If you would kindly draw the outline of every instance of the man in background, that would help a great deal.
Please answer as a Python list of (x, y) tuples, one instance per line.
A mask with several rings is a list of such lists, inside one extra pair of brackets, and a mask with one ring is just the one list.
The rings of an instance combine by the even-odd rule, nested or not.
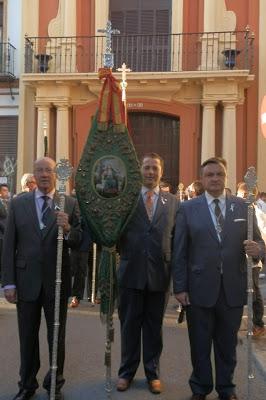
[[(253, 289), (253, 337), (258, 338), (264, 336), (266, 332), (263, 319), (264, 315), (264, 308), (263, 297), (259, 285), (259, 277), (263, 264), (264, 260), (258, 260), (254, 264), (252, 269)], [(265, 243), (266, 235), (266, 215), (261, 208), (257, 200), (254, 204), (255, 213), (257, 218), (258, 226), (260, 230), (262, 237)], [(245, 182), (240, 182), (237, 186), (237, 196), (246, 199), (248, 195), (248, 191), (247, 186)], [(258, 190), (256, 187), (254, 194), (254, 198), (257, 199), (258, 197)]]

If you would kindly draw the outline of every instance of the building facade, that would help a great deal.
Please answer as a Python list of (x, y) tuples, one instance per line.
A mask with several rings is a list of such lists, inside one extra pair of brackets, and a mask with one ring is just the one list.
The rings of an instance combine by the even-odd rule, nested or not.
[(127, 72), (127, 104), (132, 138), (139, 156), (148, 151), (155, 151), (162, 155), (166, 162), (164, 178), (175, 187), (180, 181), (186, 185), (198, 177), (200, 161), (215, 155), (224, 157), (227, 161), (229, 173), (228, 186), (234, 191), (236, 182), (242, 180), (248, 166), (254, 165), (257, 169), (260, 189), (266, 190), (266, 177), (264, 171), (266, 145), (260, 131), (260, 103), (266, 91), (265, 63), (266, 53), (261, 39), (265, 36), (263, 20), (266, 16), (266, 1), (254, 0), (155, 0), (85, 0), (28, 0), (22, 3), (21, 58), (20, 63), (25, 66), (20, 81), (20, 102), (18, 140), (18, 177), (32, 168), (32, 161), (45, 153), (57, 159), (67, 157), (77, 166), (97, 106), (101, 85), (97, 72), (102, 65), (102, 56), (105, 50), (106, 38), (98, 30), (106, 27), (106, 22), (110, 18), (113, 28), (120, 29), (120, 35), (113, 35), (114, 73), (121, 80), (121, 73), (116, 71), (124, 61), (131, 72)]
[(11, 191), (15, 190), (17, 147), (18, 125), (19, 103), (19, 86), (20, 60), (18, 50), (20, 45), (21, 31), (21, 5), (19, 0), (1, 0), (0, 3), (0, 181), (9, 184)]

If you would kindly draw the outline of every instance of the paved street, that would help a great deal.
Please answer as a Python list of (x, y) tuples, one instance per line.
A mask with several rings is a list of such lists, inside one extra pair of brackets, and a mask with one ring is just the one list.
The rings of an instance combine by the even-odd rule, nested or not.
[[(66, 381), (64, 391), (66, 400), (102, 400), (107, 398), (104, 388), (105, 374), (103, 363), (105, 335), (105, 327), (101, 324), (99, 316), (99, 306), (91, 307), (87, 302), (83, 302), (78, 309), (71, 310), (68, 317), (67, 352), (65, 375)], [(161, 375), (165, 385), (165, 390), (163, 394), (155, 397), (159, 400), (188, 400), (190, 396), (190, 391), (186, 382), (190, 372), (189, 349), (185, 322), (177, 327), (176, 318), (175, 302), (172, 298), (167, 309), (164, 327), (164, 350), (161, 362)], [(0, 298), (0, 324), (1, 328), (0, 343), (0, 400), (11, 400), (17, 390), (19, 352), (15, 308)], [(115, 400), (131, 399), (144, 400), (154, 399), (154, 395), (150, 394), (147, 388), (141, 367), (130, 389), (125, 393), (118, 393), (114, 388), (111, 398)], [(247, 375), (246, 368), (245, 333), (243, 330), (239, 346), (238, 363), (236, 378), (240, 399), (245, 399)], [(264, 400), (266, 391), (266, 380), (260, 364), (259, 370), (255, 369), (255, 379), (253, 383), (253, 393), (252, 400)], [(115, 383), (120, 354), (119, 345), (119, 327), (117, 317), (115, 314), (115, 342), (113, 348), (113, 366), (112, 370), (113, 382)], [(39, 375), (40, 384), (48, 365), (45, 326), (42, 324), (41, 335), (41, 355), (42, 365)], [(34, 400), (43, 400), (47, 398), (43, 389), (39, 388)], [(265, 349), (265, 338), (258, 346), (258, 351), (263, 355), (259, 348)], [(217, 398), (214, 391), (207, 399), (212, 400)], [(262, 283), (265, 290), (266, 284)], [(245, 320), (242, 327), (245, 328)]]

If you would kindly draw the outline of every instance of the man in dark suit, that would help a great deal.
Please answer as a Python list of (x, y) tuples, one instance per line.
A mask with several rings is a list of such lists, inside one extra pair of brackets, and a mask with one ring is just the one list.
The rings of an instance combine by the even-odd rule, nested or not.
[(119, 296), (119, 305), (118, 309), (121, 327), (121, 362), (116, 390), (123, 391), (127, 390), (135, 374), (139, 364), (141, 355), (141, 336), (142, 334), (143, 356), (144, 368), (150, 391), (154, 393), (159, 393), (163, 390), (159, 376), (159, 361), (162, 350), (162, 323), (168, 296), (170, 277), (170, 266), (173, 234), (178, 202), (173, 194), (162, 192), (158, 186), (163, 172), (163, 160), (155, 153), (144, 155), (141, 167), (143, 183), (138, 204), (133, 216), (121, 238), (119, 246), (120, 254), (120, 264), (118, 272)]
[[(80, 238), (78, 202), (69, 196), (65, 196), (65, 207), (64, 212), (58, 211), (59, 198), (55, 191), (56, 176), (55, 171), (55, 162), (47, 156), (34, 162), (34, 174), (37, 185), (36, 190), (17, 197), (11, 201), (3, 248), (3, 282), (5, 297), (9, 302), (17, 304), (17, 310), (21, 359), (20, 372), (19, 391), (13, 400), (27, 400), (33, 396), (38, 386), (36, 376), (40, 367), (39, 348), (39, 330), (42, 310), (43, 308), (47, 326), (50, 363), (52, 359), (52, 347), (54, 324), (54, 308), (58, 226), (63, 227), (64, 236), (62, 266), (62, 277), (58, 350), (56, 390), (56, 400), (61, 400), (63, 396), (60, 389), (64, 383), (63, 371), (65, 352), (65, 333), (68, 297), (71, 293), (71, 279), (68, 247), (78, 245)], [(51, 377), (49, 370), (44, 380), (43, 386), (49, 393)]]
[(173, 269), (173, 285), (176, 298), (186, 309), (193, 370), (189, 381), (193, 400), (204, 400), (213, 388), (212, 368), (210, 355), (212, 344), (214, 349), (215, 363), (215, 387), (220, 399), (225, 400), (237, 399), (233, 377), (236, 361), (237, 334), (240, 326), (243, 309), (247, 295), (247, 267), (246, 254), (257, 259), (263, 256), (265, 248), (254, 218), (254, 241), (247, 241), (247, 205), (243, 200), (233, 196), (227, 197), (225, 193), (226, 169), (226, 162), (219, 158), (211, 158), (203, 163), (201, 167), (201, 178), (205, 191), (202, 195), (182, 204), (177, 215), (172, 263)]

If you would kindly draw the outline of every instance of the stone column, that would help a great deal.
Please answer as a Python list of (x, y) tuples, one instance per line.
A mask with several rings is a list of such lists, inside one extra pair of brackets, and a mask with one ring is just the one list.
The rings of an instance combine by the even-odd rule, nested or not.
[(50, 103), (39, 103), (41, 104), (36, 103), (38, 116), (37, 117), (37, 142), (36, 157), (39, 158), (44, 156), (44, 139), (46, 135), (49, 144), (50, 132)]
[(236, 125), (236, 102), (229, 102), (223, 101), (223, 125), (222, 154), (223, 158), (227, 161), (227, 168), (228, 174), (227, 185), (232, 191), (234, 193), (236, 186)]
[(62, 158), (70, 159), (69, 158), (69, 104), (67, 103), (58, 103), (60, 104), (55, 104), (57, 113), (56, 132), (56, 162), (57, 162)]
[(207, 159), (215, 156), (215, 110), (217, 102), (215, 101), (202, 101), (203, 108), (202, 129), (202, 133), (201, 156), (201, 162), (203, 162)]

